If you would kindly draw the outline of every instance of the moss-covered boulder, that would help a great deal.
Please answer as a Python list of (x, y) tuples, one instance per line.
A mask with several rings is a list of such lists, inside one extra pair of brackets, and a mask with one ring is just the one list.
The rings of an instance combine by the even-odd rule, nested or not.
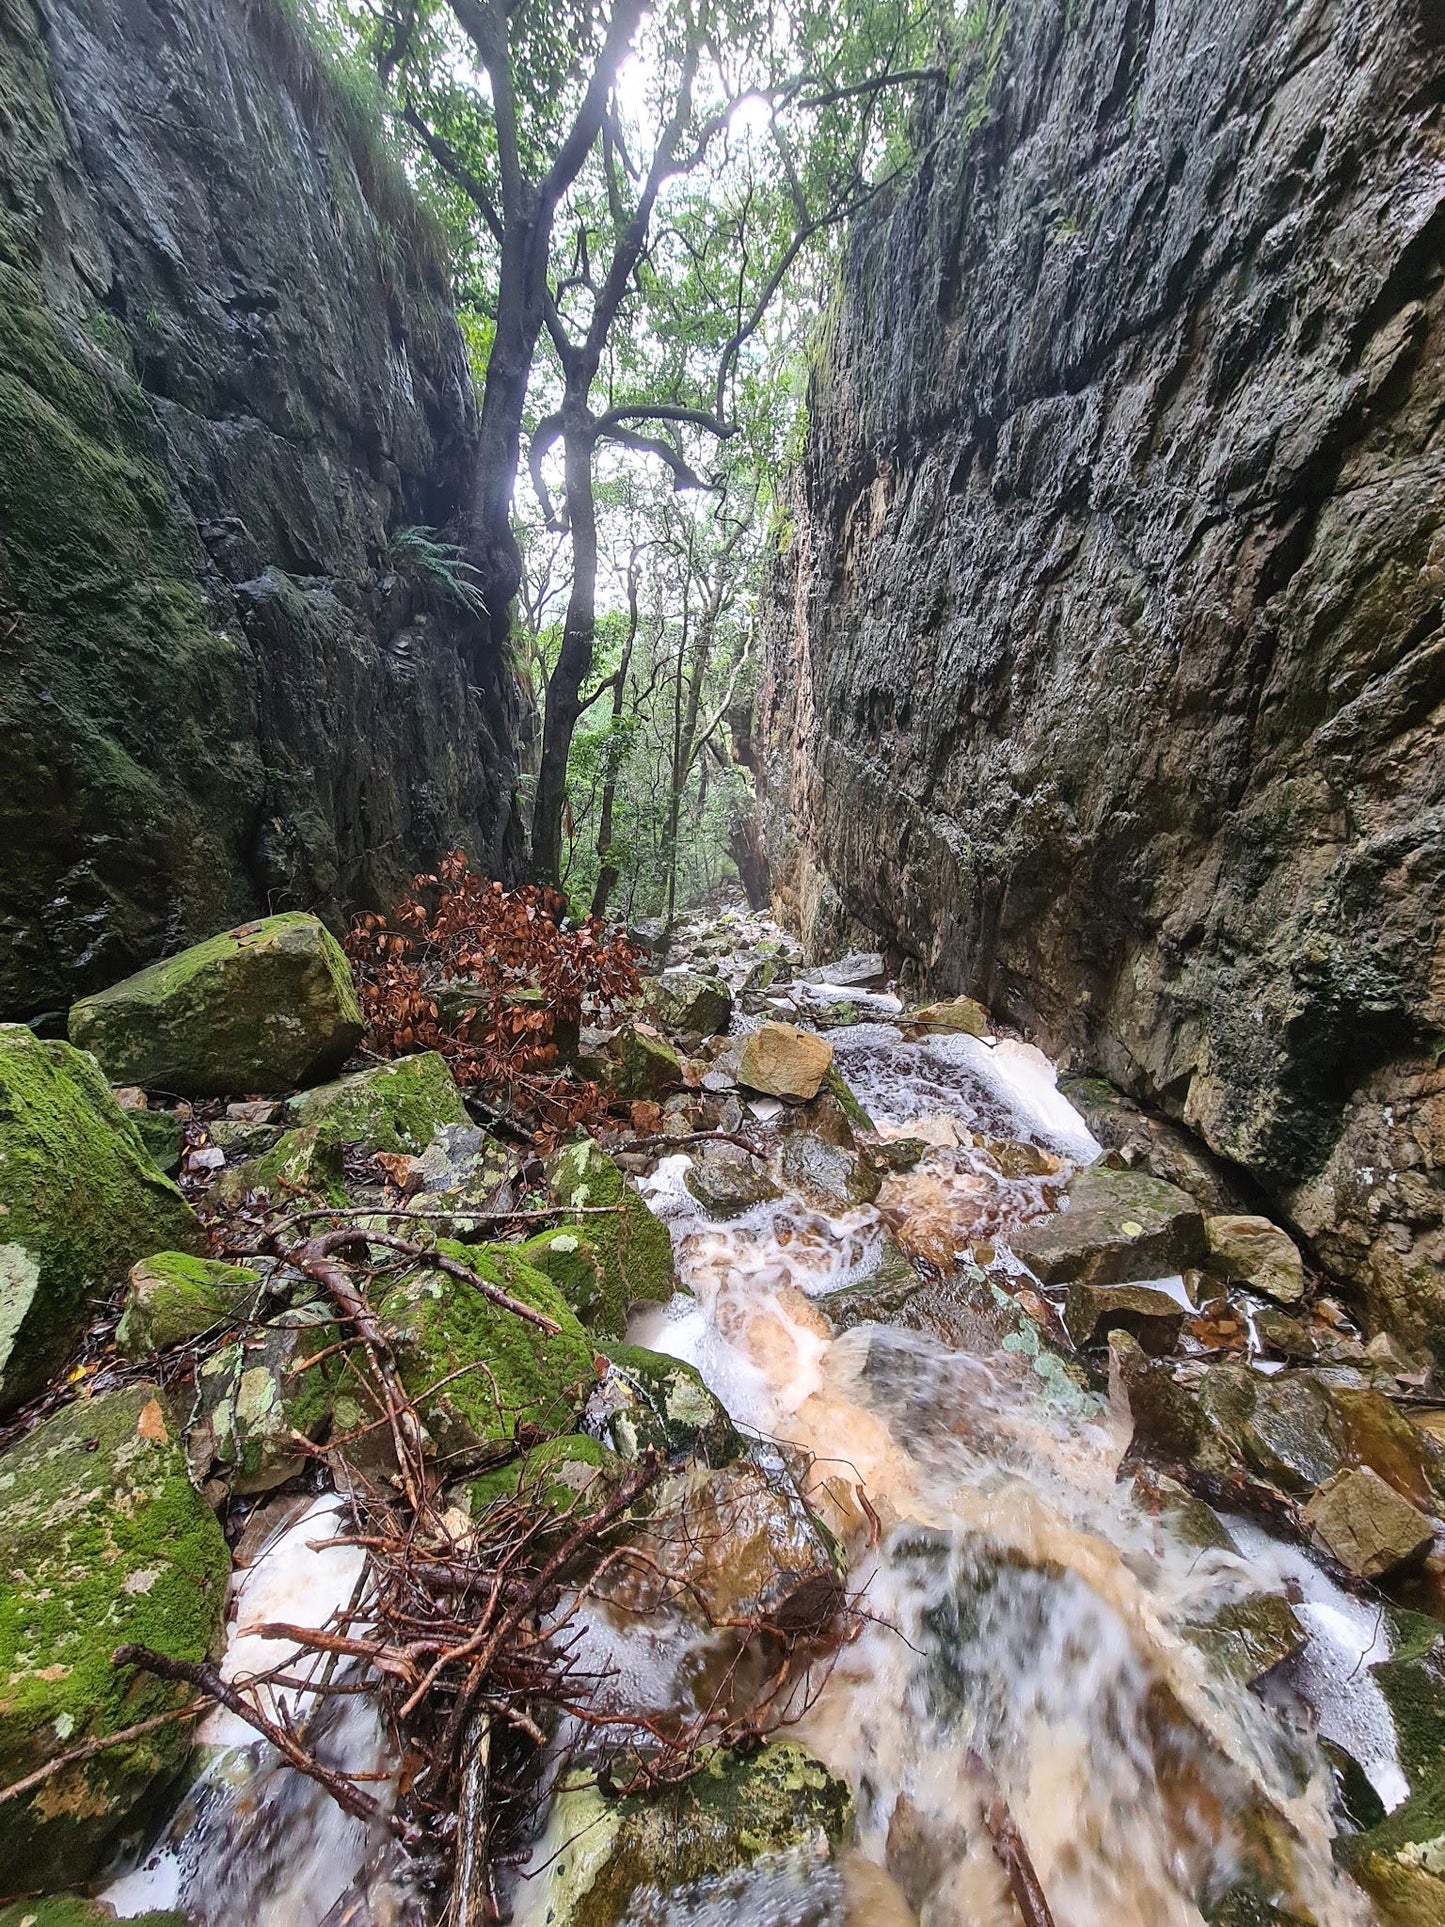
[(331, 1076), (362, 1039), (363, 1021), (347, 961), (336, 941), (314, 915), (292, 912), (236, 926), (74, 1004), (68, 1025), (72, 1042), (94, 1054), (111, 1081), (193, 1097), (288, 1090)]
[(605, 1081), (612, 1092), (623, 1098), (656, 1100), (681, 1087), (684, 1081), (682, 1063), (676, 1051), (657, 1033), (640, 1024), (626, 1024), (613, 1036), (608, 1045)]
[(405, 1387), (416, 1397), (427, 1432), (442, 1455), (464, 1450), (486, 1440), (512, 1436), (524, 1424), (552, 1434), (570, 1431), (598, 1371), (591, 1341), (554, 1283), (506, 1246), (473, 1247), (441, 1240), (438, 1248), (493, 1285), (553, 1320), (561, 1329), (553, 1336), (494, 1302), (466, 1282), (427, 1265), (406, 1273), (379, 1301), (378, 1309), (394, 1346)]
[(595, 1514), (627, 1470), (622, 1460), (598, 1441), (580, 1433), (568, 1433), (545, 1441), (519, 1460), (492, 1470), (467, 1482), (466, 1493), (472, 1518), (494, 1502), (522, 1497), (543, 1505), (563, 1519), (581, 1520)]
[(150, 1156), (166, 1176), (175, 1177), (179, 1172), (185, 1144), (185, 1126), (182, 1118), (174, 1112), (162, 1109), (148, 1109), (127, 1113)]
[(125, 1305), (116, 1333), (117, 1346), (126, 1358), (140, 1359), (201, 1335), (254, 1306), (264, 1283), (259, 1275), (250, 1269), (182, 1252), (162, 1252), (131, 1266)]
[[(14, 1903), (0, 1910), (0, 1927), (112, 1927), (116, 1917), (107, 1904), (90, 1900), (79, 1894), (53, 1894)], [(188, 1927), (187, 1917), (183, 1913), (167, 1910), (148, 1910), (142, 1914), (125, 1916), (131, 1927)]]
[(120, 1283), (131, 1263), (164, 1248), (198, 1249), (204, 1240), (201, 1226), (173, 1183), (159, 1171), (92, 1060), (64, 1042), (43, 1042), (24, 1026), (0, 1026), (0, 1412), (10, 1410), (40, 1389), (63, 1361), (87, 1319), (92, 1302)]
[[(144, 1383), (69, 1405), (0, 1458), (0, 1783), (11, 1783), (81, 1743), (183, 1705), (190, 1689), (111, 1664), (115, 1647), (132, 1641), (189, 1662), (212, 1653), (224, 1619), (230, 1558), (217, 1522), (188, 1479), (174, 1419), (154, 1387)], [(57, 1773), (31, 1795), (0, 1808), (0, 1892), (33, 1891), (85, 1879), (139, 1803), (182, 1764), (190, 1744), (190, 1727), (167, 1724)]]
[(248, 1194), (265, 1193), (273, 1202), (300, 1195), (339, 1207), (347, 1202), (343, 1174), (343, 1142), (321, 1125), (312, 1123), (287, 1132), (266, 1152), (225, 1169), (217, 1183), (215, 1193), (218, 1202), (234, 1210)]
[(601, 1265), (601, 1289), (584, 1322), (602, 1336), (621, 1336), (630, 1308), (637, 1303), (666, 1303), (678, 1289), (671, 1240), (665, 1225), (651, 1212), (615, 1162), (589, 1137), (559, 1150), (548, 1166), (548, 1183), (554, 1199), (568, 1210), (588, 1213), (570, 1227), (596, 1253)]
[(799, 1744), (777, 1741), (746, 1760), (719, 1754), (703, 1772), (681, 1786), (653, 1797), (610, 1800), (594, 1785), (578, 1779), (559, 1792), (538, 1857), (543, 1891), (529, 1902), (529, 1917), (552, 1927), (616, 1927), (629, 1917), (633, 1894), (646, 1886), (674, 1892), (772, 1856), (794, 1853), (823, 1858), (849, 1841), (855, 1820), (850, 1790)]
[(611, 1342), (606, 1347), (611, 1365), (587, 1400), (585, 1427), (622, 1458), (635, 1461), (649, 1448), (670, 1459), (686, 1454), (713, 1468), (734, 1462), (744, 1450), (743, 1441), (724, 1406), (709, 1389), (694, 1365), (640, 1346)]
[(288, 1117), (299, 1126), (316, 1126), (339, 1142), (360, 1144), (370, 1151), (419, 1155), (426, 1151), (438, 1129), (471, 1124), (460, 1091), (445, 1059), (438, 1052), (428, 1051), (377, 1065), (298, 1094), (288, 1104)]
[(341, 1355), (332, 1351), (342, 1335), (325, 1308), (306, 1304), (287, 1312), (251, 1336), (223, 1345), (203, 1362), (197, 1375), (194, 1408), (186, 1429), (186, 1450), (195, 1479), (217, 1478), (237, 1496), (268, 1492), (303, 1470), (308, 1458), (298, 1439), (321, 1441), (332, 1425), (337, 1387), (345, 1379)]

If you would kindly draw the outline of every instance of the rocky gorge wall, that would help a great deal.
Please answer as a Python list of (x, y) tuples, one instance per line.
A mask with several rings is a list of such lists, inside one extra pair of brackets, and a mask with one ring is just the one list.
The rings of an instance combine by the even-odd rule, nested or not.
[(1013, 0), (952, 78), (908, 182), (857, 226), (812, 389), (804, 464), (767, 603), (758, 717), (776, 905), (814, 942), (869, 935), (933, 989), (973, 993), (1051, 1048), (1194, 1128), (1216, 1152), (1251, 1171), (1328, 1267), (1361, 1289), (1372, 1317), (1445, 1342), (1445, 754), (1442, 750), (1445, 554), (1445, 30), (1426, 0)]
[(516, 699), (510, 671), (469, 651), (468, 615), (389, 546), (402, 527), (447, 528), (466, 496), (476, 432), (472, 383), (438, 244), (366, 133), (365, 121), (272, 0), (0, 0), (0, 1014), (26, 1017), (112, 980), (164, 950), (259, 910), (314, 906), (332, 919), (391, 895), (405, 876), (457, 840), (493, 872), (507, 865)]

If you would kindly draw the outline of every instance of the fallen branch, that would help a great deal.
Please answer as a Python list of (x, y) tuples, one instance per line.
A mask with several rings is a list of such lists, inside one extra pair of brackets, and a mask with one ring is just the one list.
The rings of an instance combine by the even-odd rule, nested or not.
[(184, 1707), (153, 1716), (145, 1720), (85, 1742), (57, 1756), (23, 1778), (0, 1789), (0, 1806), (21, 1796), (67, 1768), (83, 1762), (119, 1745), (126, 1744), (164, 1726), (198, 1717), (215, 1703), (208, 1693)]
[(971, 1747), (967, 1756), (970, 1769), (983, 1783), (982, 1818), (1005, 1874), (1025, 1927), (1054, 1927), (1054, 1920), (1024, 1841), (996, 1779), (980, 1755)]

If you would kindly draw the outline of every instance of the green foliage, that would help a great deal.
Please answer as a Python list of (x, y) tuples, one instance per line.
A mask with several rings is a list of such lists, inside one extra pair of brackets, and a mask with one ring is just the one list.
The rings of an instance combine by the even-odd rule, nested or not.
[(409, 525), (394, 531), (388, 539), (388, 559), (397, 572), (443, 603), (451, 603), (473, 614), (479, 614), (484, 606), (477, 569), (467, 559), (459, 546), (439, 536), (436, 531), (421, 525)]

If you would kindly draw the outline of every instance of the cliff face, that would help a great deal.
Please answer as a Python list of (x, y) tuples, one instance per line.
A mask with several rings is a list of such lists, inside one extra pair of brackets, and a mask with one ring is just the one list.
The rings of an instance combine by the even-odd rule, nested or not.
[(505, 666), (469, 656), (467, 612), (392, 555), (387, 536), (406, 526), (446, 527), (465, 499), (476, 431), (471, 382), (437, 254), (414, 208), (367, 144), (364, 125), (270, 0), (0, 0), (0, 1014), (24, 1015), (111, 980), (173, 943), (263, 909), (313, 905), (332, 915), (390, 896), (405, 875), (457, 840), (492, 869), (507, 863), (515, 696)]
[(908, 186), (854, 234), (838, 311), (814, 381), (805, 466), (773, 587), (761, 705), (767, 818), (779, 905), (814, 938), (870, 932), (937, 989), (972, 992), (1049, 1045), (1195, 1127), (1215, 1150), (1253, 1171), (1333, 1270), (1360, 1285), (1375, 1316), (1445, 1339), (1445, 752), (1442, 748), (1445, 556), (1445, 47), (1436, 10), (1421, 0), (1012, 0), (997, 38), (958, 73)]

